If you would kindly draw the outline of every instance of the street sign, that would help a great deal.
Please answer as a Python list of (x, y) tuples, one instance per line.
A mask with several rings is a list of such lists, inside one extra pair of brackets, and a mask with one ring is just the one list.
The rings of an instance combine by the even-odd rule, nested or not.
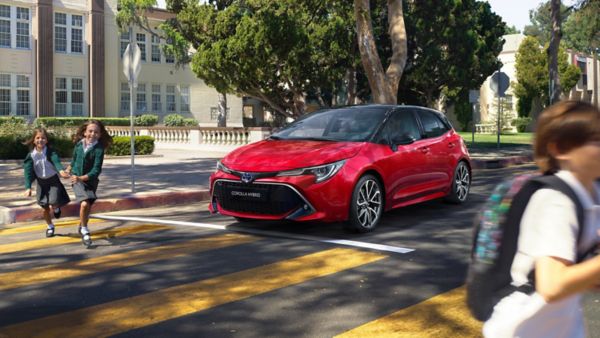
[[(124, 52), (123, 57), (123, 71), (125, 75), (129, 82), (134, 84), (134, 86), (137, 85), (137, 79), (141, 70), (141, 51), (136, 43), (129, 43)], [(133, 53), (131, 53), (131, 49), (133, 49)]]
[(497, 95), (504, 98), (506, 90), (509, 88), (510, 84), (510, 80), (507, 74), (503, 72), (499, 71), (495, 71), (491, 77), (490, 86), (491, 90)]

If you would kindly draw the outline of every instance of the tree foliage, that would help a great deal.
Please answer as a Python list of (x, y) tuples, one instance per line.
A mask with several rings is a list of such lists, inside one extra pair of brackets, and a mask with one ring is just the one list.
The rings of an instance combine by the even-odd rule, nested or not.
[(600, 53), (597, 49), (600, 48), (600, 0), (587, 0), (576, 6), (573, 12), (565, 22), (563, 28), (565, 46), (581, 52), (590, 53)]
[[(536, 9), (529, 11), (529, 16), (531, 24), (524, 27), (524, 35), (536, 37), (541, 44), (545, 45), (550, 42), (550, 39), (552, 31), (551, 0), (543, 1)], [(561, 3), (560, 8), (560, 12), (563, 22), (567, 20), (571, 12), (569, 7), (566, 6)]]
[(500, 17), (492, 12), (488, 3), (472, 0), (459, 1), (447, 0), (440, 1), (426, 0), (415, 2), (407, 2), (406, 16), (409, 50), (409, 55), (406, 70), (401, 83), (400, 94), (401, 101), (423, 105), (432, 106), (444, 90), (450, 97), (456, 92), (480, 87), (487, 77), (500, 67), (500, 63), (497, 58), (502, 49), (503, 43), (502, 37), (506, 28)]
[[(547, 47), (542, 49), (538, 39), (534, 37), (528, 36), (522, 42), (517, 52), (515, 65), (517, 82), (512, 84), (515, 94), (519, 101), (518, 110), (520, 116), (528, 116), (531, 108), (531, 102), (537, 98), (546, 105), (549, 100), (549, 81), (548, 60), (546, 51)], [(562, 85), (563, 93), (567, 93), (577, 82), (580, 76), (580, 71), (578, 67), (573, 65), (568, 64), (567, 55), (566, 51), (561, 47), (558, 53), (558, 71)]]

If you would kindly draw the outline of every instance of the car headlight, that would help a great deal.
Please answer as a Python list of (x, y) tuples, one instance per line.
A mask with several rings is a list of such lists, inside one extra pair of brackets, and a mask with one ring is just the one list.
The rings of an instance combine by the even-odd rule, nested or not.
[(319, 166), (305, 168), (301, 168), (292, 170), (279, 172), (276, 176), (291, 176), (310, 175), (314, 175), (316, 183), (324, 181), (330, 178), (338, 172), (344, 164), (345, 164), (346, 160), (341, 160), (341, 161)]
[(217, 171), (220, 171), (230, 174), (233, 172), (231, 170), (221, 163), (221, 161), (217, 161), (216, 168)]

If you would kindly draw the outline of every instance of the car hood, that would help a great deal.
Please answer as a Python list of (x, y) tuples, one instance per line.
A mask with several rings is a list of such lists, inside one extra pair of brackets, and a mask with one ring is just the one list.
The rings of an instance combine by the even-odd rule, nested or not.
[(330, 163), (355, 156), (364, 144), (364, 142), (343, 142), (321, 141), (293, 140), (263, 140), (236, 149), (223, 158), (222, 163), (229, 168), (237, 171), (266, 172), (287, 170), (320, 165)]

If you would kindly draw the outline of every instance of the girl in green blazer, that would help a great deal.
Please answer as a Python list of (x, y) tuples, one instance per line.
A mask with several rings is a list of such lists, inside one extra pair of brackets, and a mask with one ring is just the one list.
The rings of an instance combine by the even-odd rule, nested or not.
[(36, 180), (36, 195), (37, 203), (43, 208), (44, 212), (43, 217), (47, 224), (46, 237), (54, 237), (55, 228), (50, 212), (50, 207), (52, 207), (55, 218), (59, 218), (61, 214), (60, 208), (71, 201), (63, 185), (58, 176), (58, 172), (62, 177), (68, 177), (64, 170), (59, 157), (55, 150), (50, 147), (48, 143), (48, 136), (46, 130), (42, 128), (38, 128), (34, 130), (32, 137), (24, 143), (29, 146), (31, 150), (27, 155), (24, 161), (25, 196), (31, 196), (32, 181)]
[(80, 202), (80, 218), (79, 233), (81, 234), (83, 244), (88, 247), (92, 245), (91, 234), (87, 226), (92, 205), (97, 198), (96, 193), (99, 182), (99, 176), (101, 172), (105, 151), (110, 146), (112, 139), (101, 122), (96, 120), (91, 120), (84, 123), (78, 130), (73, 139), (75, 144), (72, 161), (65, 171), (70, 175), (73, 190), (76, 197), (76, 201)]

